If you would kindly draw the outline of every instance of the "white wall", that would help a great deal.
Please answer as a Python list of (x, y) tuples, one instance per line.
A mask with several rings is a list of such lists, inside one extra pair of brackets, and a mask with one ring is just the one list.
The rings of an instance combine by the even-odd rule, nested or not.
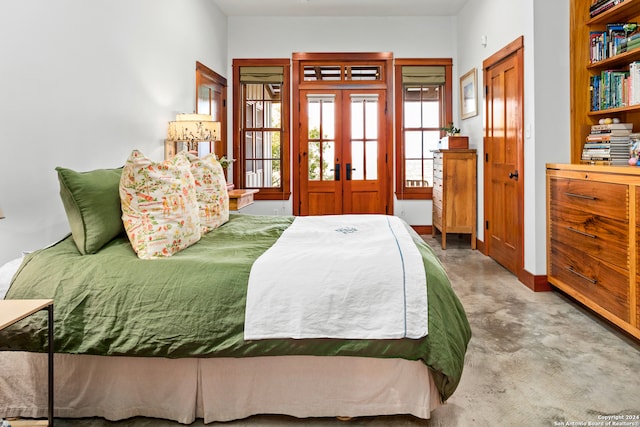
[[(520, 36), (524, 36), (524, 78), (525, 116), (524, 167), (525, 207), (524, 268), (534, 275), (546, 275), (546, 207), (545, 163), (550, 162), (569, 162), (569, 99), (568, 44), (569, 0), (523, 0), (515, 2), (511, 0), (475, 0), (469, 2), (458, 16), (458, 55), (461, 74), (474, 67), (478, 68), (479, 88), (483, 87), (481, 62)], [(479, 95), (479, 115), (461, 122), (462, 133), (470, 135), (470, 141), (477, 144), (478, 154), (484, 151), (483, 141), (485, 112), (482, 90)], [(478, 237), (484, 240), (484, 192), (482, 180), (484, 171), (481, 155), (478, 166)], [(480, 42), (483, 35), (487, 36), (487, 46), (483, 47)]]
[[(324, 17), (231, 17), (228, 22), (229, 30), (229, 68), (227, 72), (231, 75), (232, 58), (291, 58), (293, 52), (392, 52), (395, 58), (417, 58), (440, 57), (453, 58), (455, 76), (457, 70), (456, 49), (456, 17), (346, 17), (342, 18)], [(394, 209), (397, 216), (403, 213), (404, 218), (412, 225), (431, 225), (431, 201), (411, 201), (396, 201)], [(261, 201), (244, 209), (245, 213), (272, 214), (276, 211), (291, 214), (292, 208), (290, 200), (273, 202)], [(458, 97), (456, 87), (454, 97)]]
[[(0, 264), (19, 255), (20, 251), (37, 249), (69, 233), (59, 196), (55, 165), (83, 170), (120, 166), (135, 147), (160, 160), (167, 122), (177, 113), (194, 110), (194, 66), (197, 59), (227, 78), (232, 92), (231, 58), (291, 57), (292, 52), (393, 52), (395, 57), (452, 57), (454, 65), (454, 118), (478, 152), (482, 152), (484, 104), (479, 92), (479, 116), (459, 121), (458, 78), (475, 66), (478, 70), (478, 87), (482, 87), (482, 61), (519, 36), (525, 35), (525, 126), (532, 131), (525, 141), (525, 269), (536, 275), (546, 273), (544, 163), (569, 161), (569, 89), (568, 56), (557, 52), (568, 52), (569, 0), (470, 0), (458, 17), (300, 18), (225, 17), (207, 0), (174, 1), (168, 0), (56, 0), (24, 0), (4, 3), (0, 7), (0, 57), (3, 65), (0, 83), (0, 127), (4, 133), (0, 141), (0, 204), (8, 218), (0, 221)], [(415, 225), (431, 225), (431, 203), (427, 201), (396, 201), (395, 210)], [(291, 213), (291, 202), (259, 202), (246, 209), (250, 213)], [(480, 178), (478, 224), (483, 225), (483, 190)], [(487, 35), (487, 47), (480, 46), (480, 36)], [(477, 173), (484, 174), (481, 161)]]
[(175, 1), (171, 0), (21, 0), (2, 2), (0, 9), (0, 59), (1, 63), (0, 94), (0, 206), (8, 217), (0, 222), (0, 264), (18, 256), (21, 251), (37, 249), (66, 235), (69, 229), (58, 193), (58, 183), (54, 167), (61, 166), (79, 170), (121, 166), (133, 148), (137, 148), (156, 160), (162, 159), (167, 123), (179, 112), (192, 112), (195, 107), (195, 62), (199, 61), (223, 74), (227, 67), (226, 17), (208, 0)]

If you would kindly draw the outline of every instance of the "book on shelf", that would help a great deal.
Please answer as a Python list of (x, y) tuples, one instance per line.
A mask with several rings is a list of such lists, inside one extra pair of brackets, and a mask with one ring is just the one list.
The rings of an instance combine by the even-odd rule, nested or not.
[(591, 63), (595, 63), (637, 48), (640, 46), (640, 32), (637, 22), (618, 22), (606, 24), (606, 30), (592, 30), (589, 35), (590, 45), (590, 59)]
[(591, 103), (591, 107), (592, 111), (597, 111), (621, 107), (628, 105), (628, 82), (629, 70), (604, 70), (599, 74), (590, 77)]
[(633, 129), (633, 123), (611, 123), (607, 124), (597, 124), (591, 125), (591, 133), (598, 132), (608, 131), (609, 132), (616, 130), (629, 131), (630, 134)]
[(622, 165), (627, 163), (629, 156), (629, 148), (633, 127), (633, 123), (612, 123), (608, 124), (596, 124), (592, 125), (590, 134), (586, 137), (582, 152), (581, 159), (582, 162), (607, 162), (612, 165)]
[(623, 0), (604, 0), (590, 6), (590, 17), (594, 17), (603, 12), (613, 7), (618, 4), (623, 2)]

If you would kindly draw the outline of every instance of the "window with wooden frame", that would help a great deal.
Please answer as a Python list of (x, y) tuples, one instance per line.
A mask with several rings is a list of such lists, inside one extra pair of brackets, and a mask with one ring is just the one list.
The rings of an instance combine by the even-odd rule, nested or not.
[(259, 190), (254, 199), (270, 200), (288, 199), (290, 195), (289, 124), (289, 87), (290, 63), (289, 59), (233, 59), (234, 93), (234, 112), (233, 116), (234, 128), (234, 157), (237, 161), (233, 165), (234, 184), (238, 188)]
[(433, 150), (437, 149), (439, 139), (445, 135), (441, 128), (452, 121), (452, 60), (448, 58), (442, 59), (396, 59), (395, 63), (396, 159), (396, 196), (398, 200), (413, 199), (431, 199), (433, 182)]

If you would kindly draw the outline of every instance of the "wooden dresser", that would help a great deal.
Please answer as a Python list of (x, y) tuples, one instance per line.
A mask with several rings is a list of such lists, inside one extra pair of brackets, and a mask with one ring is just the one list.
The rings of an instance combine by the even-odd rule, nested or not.
[(476, 176), (477, 166), (476, 151), (468, 149), (444, 149), (433, 152), (433, 205), (432, 229), (434, 237), (437, 229), (442, 233), (441, 247), (446, 250), (446, 239), (447, 233), (454, 233), (471, 234), (471, 248), (476, 250), (476, 218), (477, 212), (476, 197)]
[(640, 167), (547, 164), (547, 276), (550, 283), (637, 338), (640, 338), (640, 218)]

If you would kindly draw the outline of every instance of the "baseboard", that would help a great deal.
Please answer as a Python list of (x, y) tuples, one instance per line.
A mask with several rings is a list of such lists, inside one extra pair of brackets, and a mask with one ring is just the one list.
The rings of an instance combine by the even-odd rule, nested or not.
[(551, 291), (552, 288), (547, 279), (547, 275), (534, 275), (524, 269), (523, 268), (518, 276), (519, 281), (521, 282), (530, 289), (535, 292), (544, 292)]
[(420, 235), (425, 235), (432, 234), (432, 226), (430, 225), (411, 225), (412, 228)]

